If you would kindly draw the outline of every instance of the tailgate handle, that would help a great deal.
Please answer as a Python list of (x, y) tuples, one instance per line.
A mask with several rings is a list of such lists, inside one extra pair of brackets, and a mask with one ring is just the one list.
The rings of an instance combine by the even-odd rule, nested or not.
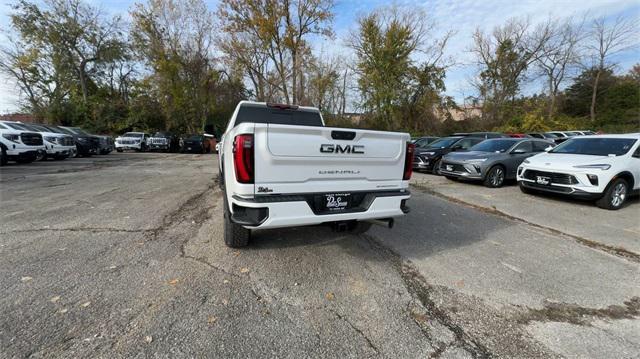
[(352, 140), (356, 137), (356, 132), (350, 131), (344, 131), (332, 130), (331, 135), (332, 139), (337, 140)]

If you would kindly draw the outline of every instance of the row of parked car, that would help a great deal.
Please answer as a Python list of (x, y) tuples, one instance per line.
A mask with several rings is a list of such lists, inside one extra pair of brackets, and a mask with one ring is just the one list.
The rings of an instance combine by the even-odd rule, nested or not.
[(2, 120), (0, 124), (0, 148), (1, 152), (0, 165), (4, 165), (9, 161), (14, 161), (24, 163), (32, 162), (36, 160), (49, 158), (57, 160), (61, 160), (69, 157), (84, 156), (90, 156), (96, 154), (107, 154), (114, 150), (114, 143), (112, 137), (90, 134), (78, 127), (58, 126), (18, 122), (14, 121)]
[(115, 149), (119, 152), (126, 150), (133, 150), (141, 152), (150, 151), (176, 152), (191, 153), (210, 153), (217, 150), (215, 136), (208, 134), (194, 134), (182, 136), (178, 136), (169, 132), (157, 132), (153, 135), (143, 132), (128, 132), (116, 138), (115, 143)]
[(516, 180), (522, 192), (532, 194), (540, 192), (554, 193), (584, 199), (595, 200), (598, 207), (615, 210), (622, 208), (629, 196), (636, 194), (640, 191), (640, 133), (613, 135), (597, 135), (591, 131), (570, 131), (571, 135), (565, 132), (559, 132), (568, 136), (562, 140), (556, 141), (559, 137), (549, 138), (541, 138), (528, 134), (524, 136), (516, 136), (491, 132), (459, 133), (446, 137), (423, 137), (414, 139), (415, 150), (413, 164), (413, 169), (447, 177), (452, 180), (481, 181), (485, 186), (494, 188), (502, 187), (507, 180)]
[(43, 159), (63, 160), (70, 157), (89, 156), (97, 154), (106, 155), (114, 150), (121, 152), (125, 150), (177, 152), (208, 153), (217, 150), (215, 137), (209, 134), (178, 136), (168, 132), (157, 132), (153, 135), (142, 132), (128, 132), (114, 139), (109, 136), (91, 134), (78, 127), (62, 126), (28, 123), (16, 121), (0, 120), (0, 148), (1, 152), (0, 165), (4, 165), (9, 161), (27, 163)]

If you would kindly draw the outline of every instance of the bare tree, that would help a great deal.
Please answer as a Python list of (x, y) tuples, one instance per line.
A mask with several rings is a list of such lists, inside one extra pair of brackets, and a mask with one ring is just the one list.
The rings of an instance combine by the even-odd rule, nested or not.
[(556, 101), (560, 86), (566, 79), (569, 72), (578, 62), (578, 47), (579, 43), (584, 37), (583, 32), (584, 20), (578, 23), (574, 23), (570, 17), (565, 20), (549, 20), (548, 24), (549, 34), (548, 40), (544, 42), (536, 59), (537, 66), (541, 75), (544, 76), (547, 83), (549, 100), (548, 102), (547, 117), (552, 118), (555, 113)]
[(638, 24), (633, 19), (620, 16), (612, 22), (608, 23), (603, 16), (592, 21), (590, 35), (590, 40), (586, 47), (588, 54), (586, 66), (595, 71), (595, 76), (592, 88), (592, 98), (590, 108), (590, 117), (591, 121), (595, 121), (596, 115), (596, 104), (598, 92), (598, 88), (601, 77), (604, 72), (613, 68), (616, 64), (610, 60), (612, 56), (633, 46), (632, 41), (635, 37), (635, 30)]
[(505, 106), (509, 101), (513, 102), (520, 91), (520, 84), (524, 79), (530, 66), (534, 62), (549, 39), (551, 34), (549, 24), (542, 24), (533, 28), (528, 19), (519, 19), (513, 18), (508, 20), (506, 24), (495, 28), (491, 34), (486, 34), (478, 28), (473, 36), (474, 43), (471, 50), (476, 56), (476, 60), (480, 70), (479, 77), (475, 84), (483, 100), (484, 112), (494, 120), (499, 121), (505, 114)]

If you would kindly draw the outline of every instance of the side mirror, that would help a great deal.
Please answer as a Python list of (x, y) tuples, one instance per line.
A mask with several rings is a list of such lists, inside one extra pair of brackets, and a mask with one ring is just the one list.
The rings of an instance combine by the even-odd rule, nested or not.
[(526, 153), (526, 151), (522, 149), (516, 149), (511, 152), (513, 154), (522, 154)]
[(551, 151), (553, 148), (553, 146), (549, 146), (545, 148), (544, 151), (547, 152)]

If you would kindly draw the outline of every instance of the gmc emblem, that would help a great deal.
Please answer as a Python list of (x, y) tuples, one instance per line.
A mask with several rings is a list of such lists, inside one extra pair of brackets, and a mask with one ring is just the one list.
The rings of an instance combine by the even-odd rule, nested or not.
[(364, 145), (344, 145), (335, 144), (337, 145), (331, 144), (322, 144), (320, 148), (320, 153), (334, 153), (339, 154), (337, 153), (358, 154), (364, 154)]

